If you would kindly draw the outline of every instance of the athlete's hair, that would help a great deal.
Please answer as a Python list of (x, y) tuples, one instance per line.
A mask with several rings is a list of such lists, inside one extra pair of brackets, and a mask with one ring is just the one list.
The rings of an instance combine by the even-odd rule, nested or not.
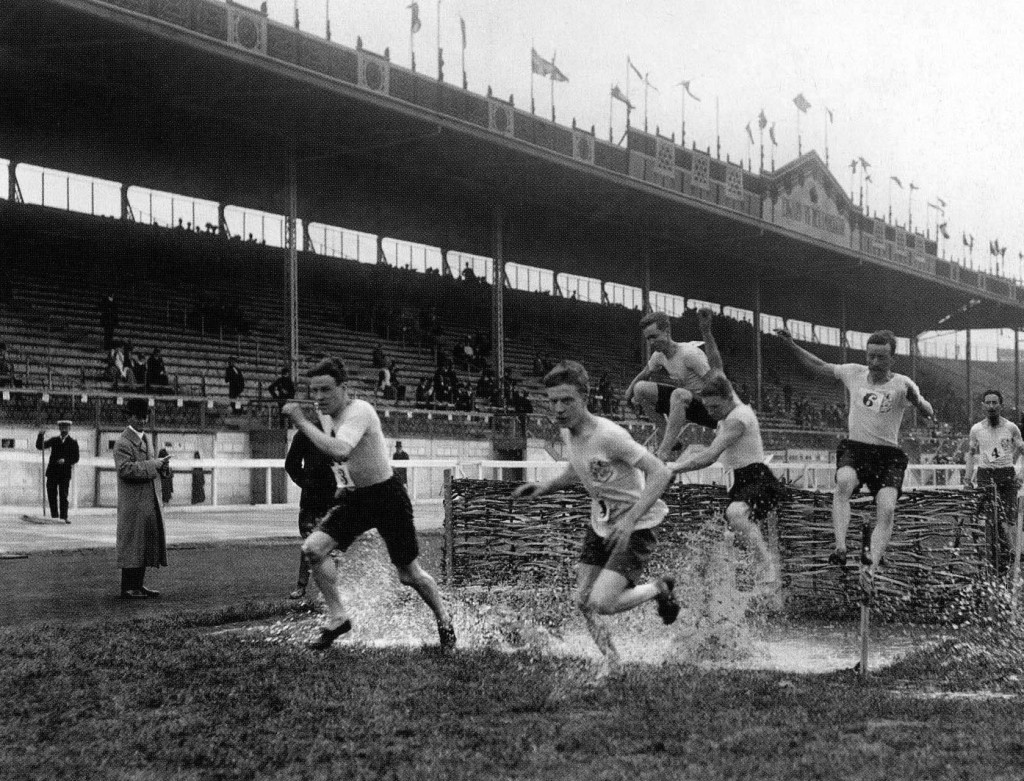
[(339, 385), (347, 382), (347, 372), (343, 362), (333, 358), (326, 358), (318, 363), (305, 375), (309, 378), (321, 376), (331, 376)]
[(985, 390), (981, 397), (983, 401), (989, 395), (995, 395), (999, 399), (999, 403), (1003, 405), (1003, 397), (1000, 391), (995, 389), (989, 389)]
[(544, 387), (549, 388), (561, 385), (572, 385), (586, 398), (589, 394), (589, 377), (583, 365), (578, 362), (570, 360), (563, 360), (554, 366), (543, 379)]
[(700, 393), (701, 397), (719, 397), (727, 399), (733, 398), (735, 395), (732, 384), (724, 374), (718, 373), (706, 381)]
[(897, 347), (896, 337), (892, 331), (888, 330), (880, 330), (871, 334), (867, 341), (868, 345), (874, 344), (881, 345), (889, 345), (891, 355), (895, 356)]
[(641, 330), (653, 324), (657, 326), (660, 331), (671, 331), (671, 322), (667, 314), (663, 312), (652, 312), (642, 318), (640, 322), (640, 326)]

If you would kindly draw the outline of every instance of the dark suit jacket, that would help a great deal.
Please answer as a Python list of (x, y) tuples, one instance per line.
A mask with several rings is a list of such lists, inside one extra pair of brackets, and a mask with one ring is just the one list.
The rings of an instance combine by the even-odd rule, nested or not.
[[(37, 437), (36, 446), (38, 450), (50, 449), (50, 455), (45, 475), (58, 479), (70, 479), (73, 466), (78, 462), (80, 457), (79, 446), (76, 440), (70, 436), (63, 440), (57, 435), (44, 441), (44, 433), (40, 431)], [(57, 463), (60, 459), (65, 459), (63, 464)]]
[(337, 487), (336, 479), (332, 468), (333, 460), (327, 455), (314, 446), (307, 436), (298, 430), (293, 438), (285, 460), (285, 469), (292, 481), (302, 488), (300, 503), (300, 507), (317, 511), (325, 511), (335, 504), (335, 494)]

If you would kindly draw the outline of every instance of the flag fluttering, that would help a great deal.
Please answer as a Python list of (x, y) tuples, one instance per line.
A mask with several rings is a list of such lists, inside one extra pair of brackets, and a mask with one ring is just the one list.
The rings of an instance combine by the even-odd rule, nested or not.
[(947, 230), (948, 222), (943, 222), (937, 226), (937, 229), (941, 234), (944, 238), (948, 240), (950, 236)]
[(467, 41), (466, 26), (464, 18), (460, 16), (460, 23), (461, 35), (462, 49), (465, 50), (467, 45)]
[(865, 171), (871, 167), (871, 165), (864, 157), (859, 157), (858, 159), (863, 170)]
[(538, 54), (535, 49), (531, 49), (531, 65), (533, 73), (545, 77), (550, 77), (553, 81), (566, 82), (569, 80), (562, 71), (555, 65), (553, 61), (547, 61)]
[(809, 108), (813, 105), (800, 93), (792, 100), (798, 109), (798, 110), (805, 114)]
[(829, 124), (833, 124), (834, 122), (833, 112), (830, 108), (826, 107), (825, 110), (827, 114), (829, 120)]
[(419, 6), (417, 2), (413, 2), (407, 7), (411, 12), (410, 30), (412, 35), (419, 32), (422, 26), (419, 13)]
[(610, 93), (611, 97), (625, 104), (629, 110), (633, 110), (635, 108), (632, 103), (631, 103), (618, 85), (613, 85)]
[(749, 139), (750, 143), (754, 142), (751, 126), (752, 125), (748, 122), (745, 129)]
[(758, 119), (758, 125), (760, 130), (764, 130), (768, 123), (764, 110), (762, 109), (759, 114)]
[(899, 177), (895, 176), (890, 176), (890, 180), (896, 184), (900, 189), (903, 189), (903, 185)]
[(771, 142), (773, 146), (779, 146), (775, 136), (775, 123), (773, 122), (769, 129), (769, 135)]
[(642, 81), (645, 79), (645, 76), (632, 62), (628, 55), (627, 60), (628, 65), (632, 70)]
[(849, 166), (851, 173), (856, 174), (858, 166), (858, 160), (855, 158), (851, 160)]
[(693, 94), (690, 88), (691, 80), (685, 80), (680, 82), (675, 86), (682, 86), (689, 97), (694, 100), (700, 103), (700, 98)]

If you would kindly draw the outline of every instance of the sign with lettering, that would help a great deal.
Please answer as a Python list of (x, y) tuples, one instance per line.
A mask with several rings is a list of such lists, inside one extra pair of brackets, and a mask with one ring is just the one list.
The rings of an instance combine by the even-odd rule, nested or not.
[(847, 220), (842, 214), (835, 199), (826, 192), (824, 177), (829, 175), (821, 170), (809, 172), (803, 176), (803, 181), (794, 180), (780, 188), (774, 202), (766, 201), (764, 217), (783, 227), (839, 245), (848, 246), (850, 227)]

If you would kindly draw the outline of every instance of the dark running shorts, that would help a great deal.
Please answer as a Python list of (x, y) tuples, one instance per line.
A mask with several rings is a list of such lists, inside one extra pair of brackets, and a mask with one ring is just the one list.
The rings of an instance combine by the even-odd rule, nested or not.
[(644, 569), (652, 554), (656, 543), (656, 535), (652, 529), (641, 529), (632, 531), (627, 549), (621, 553), (613, 553), (606, 539), (596, 534), (592, 527), (588, 526), (584, 538), (580, 560), (582, 564), (601, 567), (619, 574), (626, 578), (630, 586), (635, 586), (643, 574)]
[[(717, 422), (710, 415), (698, 396), (694, 394), (687, 408), (686, 420), (711, 429), (716, 428)], [(658, 397), (656, 405), (656, 411), (664, 415), (670, 414), (672, 392), (677, 389), (675, 386), (658, 384)]]
[(756, 521), (762, 520), (771, 512), (777, 509), (780, 498), (780, 483), (766, 464), (755, 463), (734, 471), (734, 483), (728, 494), (729, 498), (732, 502), (742, 502), (749, 505), (752, 519)]
[(842, 441), (838, 447), (836, 467), (837, 471), (844, 467), (852, 467), (856, 471), (858, 483), (853, 493), (857, 493), (863, 485), (867, 486), (872, 496), (876, 495), (882, 487), (893, 487), (901, 494), (905, 471), (908, 464), (908, 456), (897, 447), (870, 444), (847, 440)]
[(344, 551), (362, 534), (375, 527), (385, 543), (392, 563), (402, 568), (413, 562), (419, 555), (418, 544), (413, 519), (412, 506), (406, 490), (394, 475), (387, 480), (371, 486), (344, 491), (336, 504), (319, 524), (319, 530), (329, 534), (337, 543), (339, 550)]

